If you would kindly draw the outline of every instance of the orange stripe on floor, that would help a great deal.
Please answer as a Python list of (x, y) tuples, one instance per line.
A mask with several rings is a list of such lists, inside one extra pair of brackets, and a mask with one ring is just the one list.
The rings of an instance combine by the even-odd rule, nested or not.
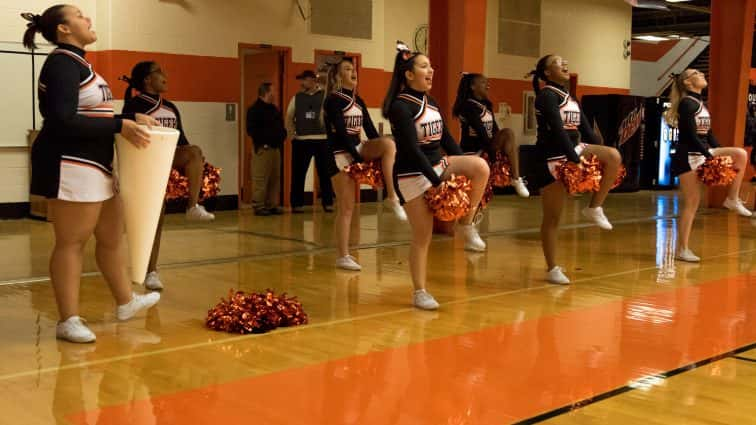
[[(645, 377), (660, 374), (753, 343), (756, 339), (756, 279), (749, 274), (666, 292), (608, 303), (580, 310), (488, 328), (472, 333), (432, 340), (419, 344), (319, 364), (85, 412), (68, 417), (75, 424), (141, 424), (162, 423), (223, 424), (250, 423), (269, 424), (430, 424), (499, 424), (524, 419), (604, 393)], [(569, 288), (559, 294), (554, 288), (555, 297), (569, 296)]]

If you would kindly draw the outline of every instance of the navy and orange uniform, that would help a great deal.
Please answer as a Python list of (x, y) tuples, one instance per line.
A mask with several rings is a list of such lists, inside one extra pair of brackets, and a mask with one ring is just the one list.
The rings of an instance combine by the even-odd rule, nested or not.
[(113, 197), (112, 165), (114, 153), (114, 135), (121, 132), (123, 118), (114, 114), (113, 96), (108, 83), (94, 71), (92, 66), (85, 58), (85, 51), (73, 46), (62, 44), (50, 53), (43, 66), (38, 82), (39, 107), (43, 120), (42, 128), (32, 148), (31, 158), (32, 164), (31, 194), (75, 202), (99, 202)]
[(159, 122), (161, 126), (178, 130), (180, 134), (177, 146), (190, 145), (185, 135), (183, 128), (180, 114), (177, 107), (171, 102), (163, 98), (159, 95), (152, 95), (148, 93), (142, 93), (126, 101), (123, 108), (123, 113), (141, 113), (152, 117)]
[(361, 134), (364, 129), (367, 139), (376, 139), (379, 135), (371, 119), (364, 101), (351, 90), (343, 89), (343, 88), (328, 95), (324, 103), (324, 120), (327, 132), (329, 147), (334, 155), (336, 165), (330, 175), (336, 175), (343, 166), (353, 162), (362, 162), (363, 160), (360, 154), (361, 140)]
[(578, 103), (573, 99), (565, 88), (553, 82), (548, 82), (536, 96), (535, 103), (537, 126), (537, 136), (536, 145), (541, 157), (541, 185), (545, 186), (555, 180), (553, 173), (554, 165), (561, 161), (568, 160), (575, 163), (580, 162), (580, 154), (585, 144), (601, 144), (600, 140), (596, 135), (582, 112)]
[(442, 182), (441, 177), (445, 163), (441, 148), (448, 155), (462, 155), (463, 153), (459, 146), (449, 133), (436, 102), (424, 93), (406, 88), (391, 104), (389, 112), (389, 119), (397, 148), (394, 170), (395, 186), (402, 202), (409, 201), (420, 195), (431, 186), (437, 186)]
[(720, 147), (711, 129), (711, 119), (710, 114), (702, 99), (700, 94), (691, 92), (681, 99), (678, 109), (679, 116), (678, 121), (679, 136), (672, 158), (672, 174), (676, 176), (692, 170), (703, 163), (704, 159), (712, 156), (708, 149)]
[(462, 133), (460, 144), (461, 149), (466, 153), (476, 153), (490, 150), (493, 141), (499, 129), (494, 116), (492, 104), (488, 99), (479, 100), (475, 99), (467, 99), (459, 115)]

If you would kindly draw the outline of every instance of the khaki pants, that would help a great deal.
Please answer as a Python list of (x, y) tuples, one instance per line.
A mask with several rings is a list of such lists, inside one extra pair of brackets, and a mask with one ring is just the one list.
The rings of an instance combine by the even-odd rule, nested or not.
[(280, 149), (270, 148), (267, 149), (261, 148), (253, 153), (252, 161), (253, 189), (252, 203), (254, 209), (266, 208), (266, 209), (278, 207), (280, 202), (281, 153)]

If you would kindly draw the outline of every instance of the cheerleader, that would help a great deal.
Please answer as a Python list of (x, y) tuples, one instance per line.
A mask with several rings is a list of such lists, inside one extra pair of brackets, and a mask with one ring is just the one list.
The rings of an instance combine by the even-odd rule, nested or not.
[(57, 338), (79, 343), (94, 342), (96, 337), (79, 314), (79, 290), (84, 248), (92, 234), (96, 240), (96, 261), (117, 304), (115, 315), (118, 320), (128, 320), (140, 311), (156, 304), (161, 297), (157, 292), (139, 296), (133, 292), (126, 271), (122, 249), (124, 222), (121, 200), (114, 191), (112, 171), (114, 135), (119, 133), (137, 147), (144, 148), (149, 142), (149, 134), (136, 124), (158, 125), (154, 119), (142, 114), (129, 115), (131, 119), (114, 115), (112, 94), (107, 82), (93, 70), (92, 66), (86, 59), (85, 46), (97, 40), (90, 18), (84, 16), (78, 8), (68, 5), (59, 5), (48, 8), (42, 15), (27, 13), (21, 15), (29, 22), (22, 41), (26, 48), (36, 49), (35, 36), (39, 31), (47, 41), (57, 46), (48, 56), (41, 71), (38, 84), (40, 113), (43, 117), (42, 128), (32, 148), (31, 157), (32, 168), (31, 193), (48, 198), (48, 211), (53, 217), (55, 243), (50, 262), (51, 280), (61, 320), (56, 327)]
[(489, 81), (484, 75), (475, 73), (464, 73), (460, 81), (455, 102), (453, 108), (453, 115), (460, 119), (462, 134), (460, 146), (464, 153), (481, 155), (485, 151), (492, 162), (495, 158), (497, 152), (501, 151), (506, 154), (510, 161), (513, 179), (512, 185), (518, 195), (525, 198), (529, 197), (529, 192), (519, 173), (519, 156), (518, 147), (512, 131), (508, 129), (500, 130), (494, 117), (492, 103), (488, 98)]
[(699, 262), (700, 258), (693, 253), (689, 247), (689, 238), (692, 226), (700, 201), (702, 183), (695, 172), (707, 158), (714, 156), (731, 156), (738, 171), (735, 181), (728, 188), (728, 196), (722, 206), (746, 217), (750, 217), (752, 213), (743, 204), (739, 197), (739, 193), (747, 162), (747, 154), (744, 149), (735, 147), (720, 147), (711, 129), (709, 112), (702, 100), (701, 91), (708, 86), (704, 73), (693, 69), (688, 69), (673, 77), (670, 97), (671, 105), (665, 114), (665, 119), (670, 125), (679, 129), (679, 136), (675, 151), (672, 155), (672, 174), (679, 177), (680, 192), (683, 203), (678, 223), (678, 241), (676, 259), (688, 262)]
[[(157, 62), (140, 62), (132, 69), (130, 77), (122, 77), (128, 84), (124, 97), (125, 101), (122, 113), (141, 113), (152, 117), (164, 127), (177, 129), (180, 133), (177, 147), (174, 155), (172, 167), (187, 177), (189, 184), (189, 201), (186, 216), (187, 220), (202, 221), (209, 221), (214, 220), (215, 216), (198, 203), (202, 183), (204, 162), (203, 152), (198, 146), (189, 144), (184, 132), (179, 111), (173, 103), (161, 96), (167, 89), (167, 77)], [(146, 278), (144, 284), (147, 289), (156, 290), (162, 290), (163, 286), (157, 271), (157, 266), (165, 207), (161, 212)], [(132, 96), (134, 88), (140, 93), (136, 97)]]
[[(393, 171), (396, 148), (394, 143), (390, 138), (380, 137), (374, 126), (364, 102), (356, 93), (357, 83), (357, 75), (353, 63), (348, 59), (344, 59), (332, 65), (329, 71), (324, 104), (324, 118), (330, 148), (335, 159), (332, 164), (331, 178), (338, 202), (335, 229), (335, 235), (338, 252), (336, 267), (347, 270), (358, 271), (362, 269), (353, 256), (349, 255), (348, 245), (351, 221), (355, 203), (355, 182), (343, 169), (352, 163), (380, 159), (386, 185), (387, 195), (384, 205), (393, 210), (396, 216), (403, 221), (407, 220), (404, 210), (400, 204), (393, 185)], [(360, 136), (363, 129), (368, 137), (368, 141), (361, 141)]]
[[(595, 155), (603, 166), (603, 176), (599, 191), (592, 195), (589, 206), (582, 210), (582, 215), (592, 221), (602, 229), (611, 230), (612, 226), (604, 214), (602, 206), (617, 176), (621, 159), (619, 152), (614, 148), (601, 146), (601, 141), (592, 130), (578, 104), (570, 95), (567, 87), (570, 78), (567, 61), (557, 55), (547, 55), (539, 60), (535, 70), (530, 73), (536, 95), (535, 103), (537, 123), (537, 138), (536, 145), (542, 158), (541, 176), (543, 215), (541, 229), (542, 246), (548, 269), (547, 280), (555, 284), (569, 284), (570, 280), (556, 263), (557, 238), (560, 218), (567, 193), (563, 184), (556, 179), (556, 173), (560, 165), (567, 161), (579, 164), (581, 156)], [(546, 82), (542, 90), (540, 87), (540, 81)]]
[[(465, 236), (465, 249), (485, 252), (486, 245), (472, 225), (472, 221), (483, 194), (489, 175), (489, 167), (481, 157), (464, 155), (449, 133), (437, 104), (427, 93), (431, 89), (434, 71), (427, 56), (417, 52), (411, 52), (403, 43), (399, 43), (392, 79), (382, 110), (384, 117), (389, 118), (397, 147), (395, 170), (397, 192), (405, 206), (412, 232), (409, 260), (414, 290), (413, 305), (419, 309), (434, 310), (440, 306), (432, 295), (426, 291), (427, 256), (433, 229), (433, 215), (423, 195), (430, 188), (438, 185), (453, 174), (466, 176), (472, 181), (471, 202), (471, 212), (461, 220), (457, 230)], [(442, 147), (446, 156), (441, 153)]]

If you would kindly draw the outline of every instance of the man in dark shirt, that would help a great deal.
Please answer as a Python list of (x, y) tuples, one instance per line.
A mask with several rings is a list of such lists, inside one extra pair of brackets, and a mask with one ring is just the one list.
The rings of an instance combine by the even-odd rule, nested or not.
[(252, 158), (253, 192), (252, 201), (255, 214), (263, 216), (282, 213), (280, 206), (281, 146), (287, 135), (282, 115), (275, 105), (275, 92), (271, 83), (262, 83), (258, 90), (258, 99), (250, 108), (247, 113), (247, 133), (253, 139), (254, 153)]

